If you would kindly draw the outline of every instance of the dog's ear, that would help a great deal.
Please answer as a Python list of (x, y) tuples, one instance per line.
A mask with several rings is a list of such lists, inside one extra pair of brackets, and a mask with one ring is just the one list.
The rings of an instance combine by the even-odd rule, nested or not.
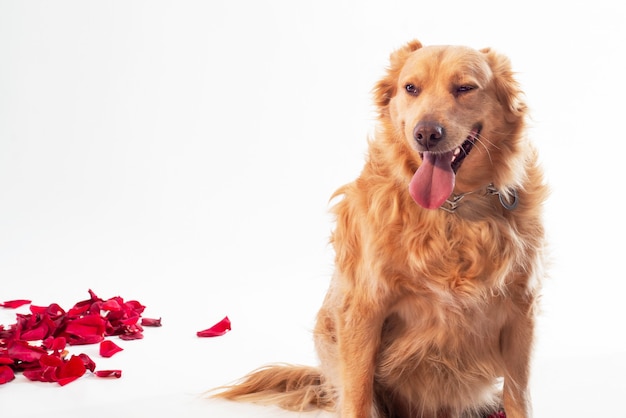
[(422, 44), (416, 40), (411, 41), (401, 48), (393, 52), (390, 57), (390, 66), (388, 67), (386, 76), (376, 84), (374, 91), (374, 101), (382, 113), (387, 106), (388, 106), (391, 99), (396, 93), (396, 89), (397, 79), (402, 68), (409, 55), (413, 52), (422, 47)]
[(485, 48), (480, 50), (486, 57), (493, 74), (493, 82), (497, 99), (501, 104), (507, 113), (507, 121), (512, 122), (524, 116), (528, 107), (523, 100), (523, 94), (511, 68), (510, 60), (505, 56), (494, 51), (490, 48)]

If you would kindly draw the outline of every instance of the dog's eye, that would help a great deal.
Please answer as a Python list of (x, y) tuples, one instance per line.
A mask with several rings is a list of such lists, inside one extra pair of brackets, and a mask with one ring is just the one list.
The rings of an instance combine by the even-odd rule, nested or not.
[(461, 85), (457, 87), (456, 86), (455, 95), (461, 95), (469, 92), (475, 89), (475, 87), (470, 85)]
[(405, 91), (406, 89), (407, 93), (413, 96), (415, 96), (419, 95), (420, 92), (418, 88), (413, 84), (406, 84), (405, 87)]

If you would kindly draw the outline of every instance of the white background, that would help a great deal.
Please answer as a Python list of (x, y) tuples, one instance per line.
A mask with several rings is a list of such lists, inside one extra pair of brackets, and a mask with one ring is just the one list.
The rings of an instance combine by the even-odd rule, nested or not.
[[(163, 317), (163, 328), (146, 330), (144, 341), (117, 342), (125, 351), (103, 360), (92, 346), (71, 348), (92, 355), (99, 369), (122, 368), (124, 376), (116, 381), (87, 376), (67, 386), (29, 382), (22, 376), (0, 388), (0, 417), (104, 417), (283, 417), (299, 416), (276, 409), (197, 399), (204, 390), (226, 383), (263, 364), (279, 361), (316, 364), (311, 330), (332, 270), (332, 251), (327, 242), (332, 226), (328, 200), (334, 189), (358, 176), (376, 119), (369, 92), (382, 75), (390, 52), (414, 37), (426, 44), (463, 44), (478, 48), (491, 46), (510, 56), (532, 111), (531, 134), (537, 145), (553, 192), (545, 212), (553, 262), (545, 288), (533, 373), (533, 393), (536, 417), (626, 416), (621, 402), (626, 392), (626, 357), (623, 238), (626, 232), (621, 196), (624, 173), (625, 15), (617, 1), (571, 2), (435, 1), (131, 1), (0, 1), (0, 301), (27, 297), (40, 306), (55, 302), (67, 307), (87, 297), (89, 287), (104, 298), (118, 295), (147, 304), (146, 316)], [(216, 339), (199, 339), (194, 334), (226, 316), (232, 318), (233, 332)], [(0, 310), (0, 324), (14, 323), (15, 311)]]

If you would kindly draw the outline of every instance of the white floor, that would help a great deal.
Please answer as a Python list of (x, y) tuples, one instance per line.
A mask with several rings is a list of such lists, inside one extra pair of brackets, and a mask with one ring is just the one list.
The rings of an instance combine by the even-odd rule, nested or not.
[[(122, 368), (123, 378), (115, 380), (100, 379), (87, 375), (63, 388), (55, 384), (30, 382), (20, 375), (13, 381), (0, 387), (0, 411), (3, 416), (15, 418), (77, 416), (87, 414), (91, 417), (109, 417), (113, 415), (133, 417), (168, 417), (172, 416), (199, 417), (287, 417), (292, 416), (323, 417), (332, 415), (323, 413), (295, 414), (272, 408), (204, 399), (202, 395), (205, 390), (229, 382), (256, 367), (269, 362), (286, 361), (315, 364), (308, 329), (314, 299), (319, 299), (321, 286), (298, 286), (284, 286), (298, 294), (297, 287), (303, 290), (299, 301), (249, 299), (249, 310), (255, 315), (245, 315), (246, 310), (232, 309), (233, 329), (229, 334), (213, 339), (196, 339), (192, 324), (185, 324), (185, 315), (173, 315), (174, 309), (186, 310), (183, 304), (162, 311), (164, 324), (163, 328), (147, 329), (142, 341), (116, 341), (125, 350), (108, 359), (99, 358), (94, 346), (72, 347), (72, 353), (84, 352), (92, 356), (99, 368)], [(534, 364), (533, 394), (536, 417), (566, 416), (577, 417), (600, 416), (626, 417), (618, 401), (626, 391), (626, 385), (621, 377), (626, 373), (626, 362), (622, 353), (599, 352), (595, 354), (567, 354), (566, 343), (553, 348), (546, 345), (556, 343), (548, 336), (540, 337)], [(196, 329), (205, 324), (193, 320)]]

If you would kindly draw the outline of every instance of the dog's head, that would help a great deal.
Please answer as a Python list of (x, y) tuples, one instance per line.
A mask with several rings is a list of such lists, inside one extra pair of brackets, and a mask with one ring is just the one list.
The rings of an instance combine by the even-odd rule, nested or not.
[(411, 195), (421, 206), (431, 209), (440, 207), (454, 190), (467, 191), (492, 183), (508, 185), (516, 179), (510, 165), (517, 164), (517, 141), (522, 127), (526, 108), (521, 98), (521, 92), (514, 78), (507, 58), (489, 49), (477, 50), (459, 46), (423, 46), (416, 40), (391, 54), (391, 63), (386, 76), (376, 85), (375, 98), (382, 121), (394, 132), (393, 136), (419, 168), (412, 175), (409, 187)]

